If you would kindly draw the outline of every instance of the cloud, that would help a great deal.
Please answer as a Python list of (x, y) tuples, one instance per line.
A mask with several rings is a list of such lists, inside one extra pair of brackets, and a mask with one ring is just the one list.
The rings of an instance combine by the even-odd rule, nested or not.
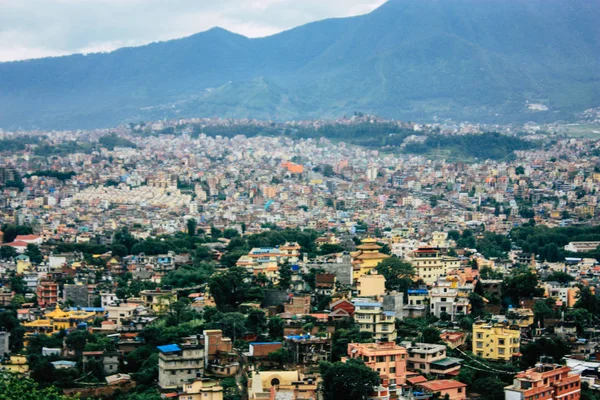
[(0, 61), (8, 61), (59, 55), (113, 50), (120, 47), (140, 45), (155, 41), (167, 40), (186, 36), (218, 26), (251, 37), (266, 36), (310, 22), (326, 18), (351, 16), (367, 13), (383, 4), (384, 0), (138, 0), (0, 0)]

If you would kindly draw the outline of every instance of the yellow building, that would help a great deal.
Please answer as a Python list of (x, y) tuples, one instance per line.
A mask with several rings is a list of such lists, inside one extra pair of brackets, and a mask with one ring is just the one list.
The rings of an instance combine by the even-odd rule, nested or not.
[(501, 361), (509, 361), (514, 357), (520, 356), (519, 350), (520, 348), (520, 327), (513, 325), (507, 325), (482, 322), (478, 322), (473, 325), (472, 338), (472, 345), (473, 353), (488, 360)]
[(384, 275), (374, 274), (364, 275), (359, 277), (357, 281), (357, 287), (360, 297), (364, 297), (379, 296), (385, 294), (385, 283), (386, 281)]
[(177, 292), (172, 290), (162, 290), (159, 289), (155, 290), (145, 290), (140, 292), (140, 296), (145, 306), (149, 308), (156, 313), (160, 314), (165, 313), (169, 310), (171, 304), (175, 303), (177, 300)]
[(20, 255), (16, 257), (16, 262), (17, 272), (18, 274), (22, 274), (27, 270), (31, 269), (32, 264), (29, 257), (25, 255)]
[(0, 364), (0, 370), (4, 371), (8, 371), (13, 373), (24, 374), (29, 371), (29, 367), (27, 363), (27, 358), (23, 355), (10, 355), (9, 359)]
[(223, 400), (223, 388), (217, 381), (213, 381), (209, 379), (196, 379), (195, 381), (188, 383), (184, 383), (183, 390), (179, 395), (178, 400)]
[(30, 336), (36, 334), (44, 334), (48, 335), (67, 329), (76, 328), (83, 323), (92, 324), (97, 315), (94, 311), (76, 310), (64, 311), (57, 306), (55, 310), (46, 313), (43, 318), (28, 322), (22, 323), (27, 332), (25, 336)]
[(249, 400), (283, 398), (290, 399), (312, 399), (317, 398), (317, 392), (319, 383), (317, 379), (305, 377), (299, 371), (255, 371), (249, 380), (248, 385), (248, 396)]
[(384, 254), (379, 251), (382, 247), (378, 245), (376, 239), (372, 238), (367, 238), (362, 240), (362, 244), (357, 247), (357, 251), (352, 253), (351, 254), (353, 261), (353, 277), (356, 281), (360, 276), (369, 274), (380, 262), (390, 257), (389, 255)]

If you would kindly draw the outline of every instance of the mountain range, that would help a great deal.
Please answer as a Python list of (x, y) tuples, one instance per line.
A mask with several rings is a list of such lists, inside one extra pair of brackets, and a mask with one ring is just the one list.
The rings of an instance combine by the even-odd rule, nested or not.
[(121, 49), (108, 53), (69, 56), (0, 63), (0, 127), (57, 129), (106, 127), (121, 123), (168, 118), (201, 117), (250, 118), (281, 120), (308, 118), (332, 118), (358, 111), (397, 119), (427, 121), (439, 118), (485, 122), (504, 122), (568, 120), (587, 108), (600, 106), (600, 2), (585, 0), (391, 0), (371, 13), (355, 17), (323, 20), (298, 27), (269, 37), (252, 39), (217, 28), (180, 39)]

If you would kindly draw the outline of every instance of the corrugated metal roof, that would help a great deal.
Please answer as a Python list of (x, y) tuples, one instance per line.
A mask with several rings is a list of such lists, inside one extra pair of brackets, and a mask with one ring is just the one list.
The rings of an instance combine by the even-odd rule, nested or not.
[(176, 344), (168, 344), (170, 345), (157, 346), (157, 349), (162, 353), (170, 353), (177, 352), (181, 351), (181, 348)]

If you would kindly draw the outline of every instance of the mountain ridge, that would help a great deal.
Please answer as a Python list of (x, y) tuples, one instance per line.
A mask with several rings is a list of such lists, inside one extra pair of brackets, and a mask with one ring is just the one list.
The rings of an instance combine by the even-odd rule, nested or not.
[[(184, 38), (119, 49), (112, 52), (47, 58), (0, 64), (0, 127), (84, 128), (109, 126), (124, 122), (165, 118), (226, 116), (281, 120), (286, 119), (333, 117), (359, 111), (395, 118), (429, 121), (436, 117), (487, 122), (571, 119), (575, 113), (600, 105), (600, 62), (600, 29), (594, 21), (600, 17), (600, 3), (563, 0), (390, 0), (371, 13), (349, 18), (334, 18), (314, 22), (262, 38), (250, 38), (216, 27)], [(531, 112), (526, 102), (542, 103), (551, 109), (546, 112)]]

